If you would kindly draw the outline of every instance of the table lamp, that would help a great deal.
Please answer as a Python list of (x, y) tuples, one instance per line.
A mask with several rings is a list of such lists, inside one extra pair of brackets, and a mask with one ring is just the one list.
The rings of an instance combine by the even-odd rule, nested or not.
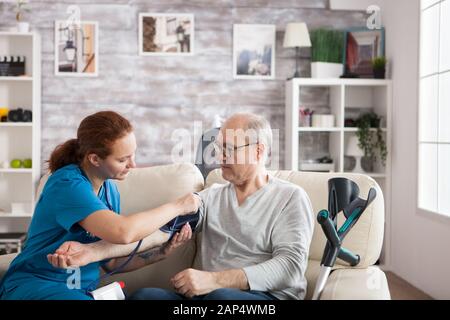
[(300, 77), (299, 67), (300, 53), (300, 47), (311, 47), (311, 43), (306, 23), (294, 22), (296, 23), (288, 23), (286, 27), (284, 38), (283, 47), (286, 48), (296, 48), (296, 69), (295, 73), (292, 78), (296, 78)]
[(363, 173), (365, 172), (362, 167), (361, 164), (361, 158), (365, 155), (363, 150), (358, 146), (359, 142), (358, 137), (355, 135), (351, 135), (347, 142), (346, 149), (346, 156), (350, 156), (355, 157), (356, 161), (355, 167), (352, 171), (352, 172), (357, 173)]

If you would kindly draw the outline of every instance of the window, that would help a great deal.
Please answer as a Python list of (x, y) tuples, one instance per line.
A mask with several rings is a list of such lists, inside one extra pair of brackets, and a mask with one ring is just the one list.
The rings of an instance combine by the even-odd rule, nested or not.
[(421, 0), (420, 50), (419, 117), (418, 161), (419, 165), (418, 179), (418, 207), (426, 210), (450, 216), (450, 0)]

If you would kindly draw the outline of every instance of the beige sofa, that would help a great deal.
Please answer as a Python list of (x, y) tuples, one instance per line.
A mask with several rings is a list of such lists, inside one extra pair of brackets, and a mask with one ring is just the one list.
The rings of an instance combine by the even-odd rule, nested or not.
[[(305, 172), (283, 171), (270, 172), (275, 176), (301, 186), (309, 194), (315, 214), (321, 209), (327, 208), (327, 182), (329, 178), (339, 176), (351, 178), (359, 185), (362, 197), (366, 196), (370, 186), (377, 189), (377, 198), (366, 211), (344, 241), (344, 246), (361, 256), (361, 263), (356, 267), (350, 267), (338, 261), (328, 280), (327, 284), (320, 299), (391, 299), (385, 275), (375, 264), (379, 257), (383, 240), (384, 220), (384, 202), (382, 192), (374, 180), (364, 175), (354, 174), (309, 173)], [(209, 186), (213, 183), (226, 183), (221, 177), (220, 170), (216, 170), (210, 173), (205, 184), (200, 173), (196, 167), (190, 164), (175, 164), (137, 169), (133, 170), (125, 181), (117, 182), (121, 194), (122, 214), (128, 214), (160, 205), (178, 197), (188, 192), (199, 191)], [(189, 267), (196, 267), (197, 242), (201, 234), (184, 246), (177, 249), (174, 254), (165, 260), (130, 273), (117, 275), (106, 280), (107, 283), (117, 280), (125, 281), (127, 290), (130, 293), (141, 287), (157, 287), (170, 288), (169, 280), (175, 273)], [(310, 249), (309, 262), (306, 275), (308, 282), (307, 300), (311, 298), (320, 267), (320, 262), (325, 243), (325, 238), (320, 227), (316, 222), (312, 243)], [(6, 271), (14, 255), (0, 256), (0, 278)], [(45, 176), (40, 182), (39, 193), (46, 180)]]

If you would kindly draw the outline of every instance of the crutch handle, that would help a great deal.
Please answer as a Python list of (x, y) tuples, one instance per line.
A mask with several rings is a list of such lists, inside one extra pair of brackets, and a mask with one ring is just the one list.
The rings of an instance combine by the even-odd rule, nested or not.
[(348, 250), (342, 247), (341, 247), (339, 252), (338, 254), (338, 258), (339, 258), (344, 261), (345, 261), (351, 265), (349, 266), (355, 266), (359, 264), (360, 260), (360, 256), (356, 254), (355, 254)]
[(317, 218), (318, 222), (321, 226), (326, 237), (330, 243), (332, 247), (339, 247), (341, 244), (341, 242), (334, 225), (333, 221), (330, 219), (328, 210), (321, 210), (318, 214)]

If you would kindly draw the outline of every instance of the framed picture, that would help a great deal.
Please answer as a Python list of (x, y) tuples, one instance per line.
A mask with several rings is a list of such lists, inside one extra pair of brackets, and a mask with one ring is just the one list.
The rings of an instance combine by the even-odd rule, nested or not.
[(235, 79), (275, 79), (275, 25), (247, 24), (235, 24), (233, 27), (233, 75)]
[(384, 28), (372, 30), (365, 28), (353, 28), (346, 31), (345, 38), (344, 60), (344, 64), (346, 68), (346, 73), (354, 74), (362, 78), (373, 78), (371, 60), (377, 57), (384, 56), (385, 54), (385, 32)]
[(60, 76), (81, 76), (94, 77), (98, 76), (99, 59), (98, 48), (98, 23), (91, 21), (81, 21), (77, 24), (66, 21), (55, 21), (55, 75)]
[(194, 18), (193, 14), (179, 14), (143, 13), (139, 13), (139, 55), (193, 55), (194, 51)]

